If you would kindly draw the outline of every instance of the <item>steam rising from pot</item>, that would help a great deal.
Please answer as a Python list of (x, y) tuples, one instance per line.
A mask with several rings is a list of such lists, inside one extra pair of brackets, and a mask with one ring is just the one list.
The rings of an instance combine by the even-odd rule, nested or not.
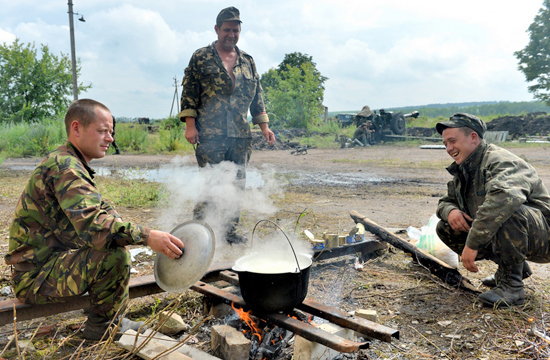
[[(226, 161), (219, 164), (208, 166), (184, 178), (174, 178), (166, 184), (169, 194), (169, 203), (162, 215), (159, 226), (166, 229), (172, 229), (179, 223), (192, 219), (194, 206), (197, 202), (206, 201), (215, 206), (210, 206), (206, 209), (204, 221), (210, 225), (214, 231), (216, 238), (216, 253), (213, 261), (233, 261), (249, 250), (249, 244), (229, 245), (225, 239), (226, 228), (223, 226), (238, 214), (240, 204), (240, 211), (246, 215), (247, 223), (245, 227), (241, 222), (240, 228), (248, 239), (252, 238), (252, 227), (258, 220), (270, 217), (277, 211), (271, 196), (283, 193), (282, 184), (275, 180), (274, 173), (267, 166), (260, 169), (254, 169), (261, 174), (263, 185), (257, 188), (248, 187), (244, 190), (240, 189), (235, 180), (237, 175), (238, 168), (236, 164)], [(176, 157), (171, 162), (170, 167), (197, 166), (192, 157)], [(257, 233), (254, 237), (254, 242), (259, 244), (260, 240)], [(278, 248), (282, 244), (279, 239), (277, 243)], [(253, 169), (249, 165), (249, 170)]]

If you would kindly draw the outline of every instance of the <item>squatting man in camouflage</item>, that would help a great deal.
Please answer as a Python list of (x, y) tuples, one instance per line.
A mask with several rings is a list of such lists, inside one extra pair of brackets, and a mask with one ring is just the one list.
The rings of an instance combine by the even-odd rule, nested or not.
[[(148, 245), (152, 250), (163, 253), (173, 259), (180, 256), (183, 243), (177, 238), (168, 233), (154, 230), (128, 222), (123, 221), (110, 201), (104, 199), (94, 183), (94, 172), (89, 166), (90, 160), (104, 157), (112, 141), (113, 119), (108, 108), (98, 102), (87, 98), (72, 102), (65, 116), (65, 125), (68, 136), (67, 142), (48, 155), (33, 172), (17, 204), (9, 237), (9, 252), (5, 257), (6, 264), (12, 265), (12, 279), (16, 297), (29, 304), (42, 304), (65, 300), (69, 297), (89, 293), (91, 302), (90, 310), (83, 334), (86, 339), (99, 340), (109, 328), (117, 313), (121, 315), (127, 303), (131, 261), (126, 245)], [(138, 330), (142, 324), (117, 316), (116, 322), (120, 324), (118, 335), (130, 328)]]
[[(240, 11), (232, 6), (222, 10), (217, 17), (214, 29), (218, 39), (210, 45), (197, 50), (192, 56), (183, 78), (180, 119), (186, 123), (185, 138), (189, 143), (197, 145), (195, 155), (200, 168), (226, 161), (233, 162), (239, 166), (235, 184), (244, 191), (246, 179), (246, 169), (252, 150), (252, 138), (247, 116), (249, 109), (252, 116), (252, 124), (258, 124), (267, 142), (271, 145), (276, 141), (274, 135), (268, 126), (268, 118), (265, 109), (260, 81), (253, 58), (236, 46), (241, 29)], [(228, 215), (231, 219), (226, 226), (226, 240), (230, 243), (239, 243), (247, 240), (235, 230), (241, 213), (238, 204), (234, 208), (234, 213)], [(203, 201), (195, 205), (194, 218), (204, 220), (205, 215), (213, 204)]]
[(448, 184), (448, 193), (438, 202), (437, 215), (441, 219), (436, 228), (440, 239), (461, 256), (462, 263), (467, 270), (473, 272), (479, 271), (474, 260), (487, 259), (492, 260), (498, 264), (498, 268), (494, 276), (483, 279), (483, 284), (493, 288), (479, 295), (479, 300), (485, 305), (497, 307), (506, 307), (523, 304), (525, 299), (523, 280), (531, 275), (531, 270), (526, 260), (539, 263), (546, 263), (550, 261), (549, 246), (550, 195), (533, 167), (521, 158), (498, 146), (486, 143), (484, 139), (486, 125), (482, 120), (470, 114), (459, 113), (452, 116), (449, 121), (437, 123), (436, 128), (441, 135), (447, 152), (455, 161), (447, 169), (453, 178)]

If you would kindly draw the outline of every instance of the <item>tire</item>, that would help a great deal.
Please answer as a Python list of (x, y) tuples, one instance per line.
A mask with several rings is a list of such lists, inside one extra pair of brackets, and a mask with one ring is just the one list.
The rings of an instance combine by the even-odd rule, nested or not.
[(394, 134), (399, 135), (401, 135), (405, 133), (406, 127), (406, 121), (404, 115), (401, 113), (396, 113), (398, 114), (394, 114), (390, 122), (390, 127)]

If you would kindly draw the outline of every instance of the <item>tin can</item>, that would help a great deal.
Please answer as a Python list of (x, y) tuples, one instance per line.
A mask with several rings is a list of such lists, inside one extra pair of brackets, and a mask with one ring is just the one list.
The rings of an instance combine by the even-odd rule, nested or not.
[(313, 249), (316, 250), (324, 249), (325, 247), (325, 240), (312, 240)]

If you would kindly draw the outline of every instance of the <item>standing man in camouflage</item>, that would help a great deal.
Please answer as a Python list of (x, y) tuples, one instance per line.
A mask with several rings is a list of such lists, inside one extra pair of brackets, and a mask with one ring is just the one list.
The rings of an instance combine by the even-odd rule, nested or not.
[[(12, 266), (12, 279), (16, 297), (29, 304), (42, 304), (65, 300), (69, 297), (89, 293), (91, 301), (90, 310), (83, 335), (89, 340), (100, 340), (117, 313), (122, 313), (127, 302), (131, 263), (126, 245), (147, 245), (155, 251), (164, 253), (171, 258), (180, 257), (183, 243), (169, 233), (158, 231), (123, 221), (114, 208), (112, 203), (102, 197), (94, 182), (94, 172), (89, 166), (90, 160), (104, 157), (112, 141), (113, 119), (108, 108), (98, 102), (88, 99), (81, 99), (72, 103), (65, 117), (65, 125), (68, 136), (67, 142), (48, 155), (33, 172), (16, 207), (9, 238), (9, 251), (5, 258), (6, 263)], [(120, 323), (119, 334), (130, 328), (137, 330), (142, 324), (123, 318)]]
[[(186, 69), (182, 84), (181, 111), (178, 116), (186, 125), (185, 136), (188, 142), (196, 145), (196, 157), (199, 167), (230, 161), (238, 165), (237, 185), (244, 190), (246, 179), (246, 169), (252, 150), (252, 138), (247, 116), (249, 109), (252, 116), (252, 124), (258, 124), (267, 142), (271, 145), (276, 141), (274, 135), (268, 126), (268, 118), (265, 109), (260, 81), (253, 58), (236, 46), (241, 29), (240, 11), (232, 6), (222, 10), (217, 17), (215, 28), (218, 39), (210, 45), (195, 51)], [(227, 227), (226, 238), (229, 243), (238, 243), (247, 240), (235, 230), (241, 214), (238, 204), (231, 220)], [(202, 202), (195, 206), (194, 217), (202, 220), (210, 204)]]
[(455, 161), (447, 169), (454, 178), (448, 183), (448, 192), (439, 202), (437, 214), (440, 219), (436, 231), (443, 242), (460, 255), (464, 266), (468, 271), (475, 272), (479, 271), (474, 260), (491, 259), (499, 265), (495, 276), (483, 279), (483, 283), (493, 289), (479, 295), (479, 299), (483, 304), (496, 307), (506, 307), (523, 304), (525, 297), (523, 280), (531, 275), (531, 270), (526, 260), (541, 263), (550, 262), (549, 236), (550, 204), (550, 196), (534, 168), (524, 160), (504, 149), (484, 141), (486, 126), (482, 120), (470, 114), (459, 113), (452, 116), (449, 121), (437, 123), (436, 128), (441, 135), (447, 152)]

